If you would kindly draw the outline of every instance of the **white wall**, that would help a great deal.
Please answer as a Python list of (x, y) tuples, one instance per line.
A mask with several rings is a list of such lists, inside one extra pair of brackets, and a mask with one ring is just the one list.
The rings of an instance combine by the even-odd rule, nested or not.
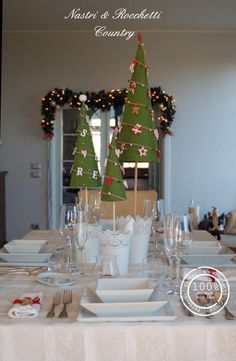
[[(126, 87), (130, 75), (128, 67), (136, 52), (136, 40), (126, 41), (122, 39), (96, 39), (93, 34), (31, 33), (5, 33), (3, 46), (2, 95), (2, 129), (3, 143), (0, 147), (0, 170), (7, 170), (7, 240), (21, 236), (29, 230), (31, 223), (39, 223), (42, 229), (47, 226), (47, 143), (40, 128), (40, 100), (49, 90), (57, 86), (63, 88), (67, 86), (75, 90), (89, 90), (110, 89), (116, 87)], [(151, 86), (161, 85), (168, 93), (172, 93), (176, 99), (177, 111), (173, 128), (175, 135), (171, 140), (171, 182), (170, 197), (172, 210), (176, 212), (184, 212), (188, 201), (192, 196), (200, 205), (203, 213), (214, 205), (224, 212), (236, 207), (236, 169), (234, 160), (236, 152), (235, 96), (236, 82), (236, 34), (202, 33), (145, 33), (144, 38), (148, 61), (151, 67), (149, 79)], [(42, 178), (38, 179), (30, 178), (30, 162), (42, 162)]]

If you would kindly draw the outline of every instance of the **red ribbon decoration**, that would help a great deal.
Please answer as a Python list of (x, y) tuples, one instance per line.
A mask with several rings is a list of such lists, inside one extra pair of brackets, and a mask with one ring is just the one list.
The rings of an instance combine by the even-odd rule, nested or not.
[(28, 300), (32, 302), (32, 304), (41, 304), (40, 302), (40, 298), (38, 297), (33, 298), (33, 299), (30, 297), (26, 297), (23, 299), (16, 299), (11, 303), (16, 304), (21, 304), (26, 300)]

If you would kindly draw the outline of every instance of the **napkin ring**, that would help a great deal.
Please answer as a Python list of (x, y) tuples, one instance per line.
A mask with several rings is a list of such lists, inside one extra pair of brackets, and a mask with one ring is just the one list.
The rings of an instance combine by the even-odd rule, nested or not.
[(40, 298), (38, 297), (33, 298), (29, 297), (25, 297), (22, 299), (16, 299), (11, 303), (16, 304), (20, 304), (22, 306), (35, 304), (39, 304), (40, 306)]

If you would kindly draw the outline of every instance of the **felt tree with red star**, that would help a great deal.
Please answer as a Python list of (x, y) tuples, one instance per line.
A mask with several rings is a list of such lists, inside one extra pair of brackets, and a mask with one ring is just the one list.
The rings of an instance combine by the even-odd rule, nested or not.
[(71, 178), (70, 187), (76, 187), (86, 188), (93, 187), (91, 188), (101, 187), (101, 177), (99, 173), (98, 166), (93, 144), (89, 123), (89, 118), (87, 114), (86, 106), (84, 103), (87, 98), (85, 94), (81, 94), (79, 98), (81, 102), (83, 102), (80, 113), (80, 119), (79, 126), (77, 130), (78, 135), (76, 145), (73, 153), (74, 157), (73, 165), (71, 171)]
[(109, 146), (109, 152), (107, 160), (106, 168), (103, 182), (101, 194), (101, 200), (106, 201), (113, 202), (126, 200), (125, 184), (123, 180), (122, 173), (122, 168), (119, 161), (120, 150), (116, 148), (116, 137), (117, 129), (113, 134), (112, 140)]
[(122, 121), (122, 128), (117, 141), (119, 148), (121, 152), (119, 160), (122, 162), (159, 162), (160, 154), (157, 143), (158, 137), (158, 131), (154, 127), (153, 112), (151, 102), (151, 91), (150, 91), (147, 78), (148, 68), (145, 62), (145, 54), (143, 46), (141, 34), (139, 32), (138, 37), (138, 47), (135, 59), (131, 64), (130, 68), (132, 75)]

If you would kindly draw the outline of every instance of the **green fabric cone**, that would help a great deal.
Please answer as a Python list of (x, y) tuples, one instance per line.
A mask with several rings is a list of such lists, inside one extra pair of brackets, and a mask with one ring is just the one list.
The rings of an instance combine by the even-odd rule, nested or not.
[(101, 187), (101, 178), (99, 173), (98, 166), (96, 158), (91, 134), (89, 125), (89, 121), (85, 104), (83, 103), (81, 108), (80, 115), (80, 120), (78, 130), (77, 129), (78, 134), (76, 144), (74, 151), (74, 159), (73, 166), (71, 172), (71, 179), (70, 186), (73, 187), (85, 188), (90, 187), (95, 187), (93, 188)]
[(123, 182), (122, 174), (118, 157), (116, 153), (116, 136), (114, 132), (110, 146), (110, 150), (108, 155), (106, 168), (104, 178), (101, 195), (101, 200), (104, 201), (114, 202), (118, 201), (122, 201), (126, 199), (126, 195), (125, 188)]
[[(143, 44), (139, 41), (135, 60), (136, 62), (130, 83), (130, 85), (121, 125), (122, 127), (117, 141), (121, 154), (119, 158), (120, 162), (159, 162), (160, 153), (158, 148), (157, 137), (154, 132), (153, 114), (147, 76), (147, 69), (145, 62)], [(134, 87), (132, 92), (132, 87)]]

